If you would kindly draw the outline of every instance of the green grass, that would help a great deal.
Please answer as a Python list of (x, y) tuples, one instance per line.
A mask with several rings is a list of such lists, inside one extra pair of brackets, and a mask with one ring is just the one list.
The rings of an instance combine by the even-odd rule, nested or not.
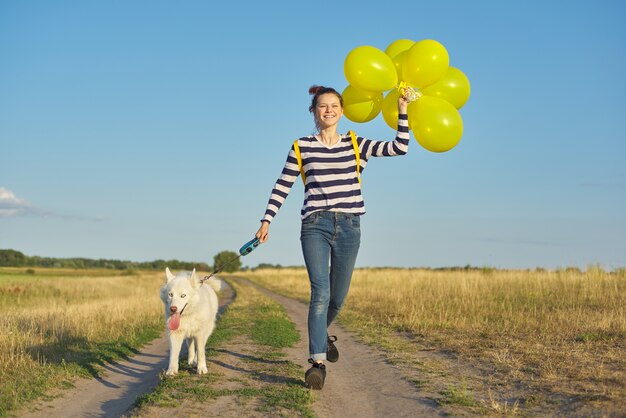
[[(138, 401), (134, 415), (145, 416), (147, 408), (175, 408), (180, 406), (182, 400), (204, 403), (226, 396), (235, 397), (240, 405), (254, 399), (255, 408), (260, 412), (275, 416), (293, 416), (314, 417), (310, 406), (312, 399), (311, 391), (302, 384), (302, 372), (299, 366), (285, 359), (282, 349), (293, 345), (300, 339), (300, 335), (282, 307), (251, 287), (230, 281), (237, 293), (237, 298), (228, 308), (219, 321), (216, 329), (207, 344), (207, 359), (209, 367), (209, 374), (204, 376), (196, 376), (186, 363), (186, 359), (181, 359), (179, 375), (171, 378), (164, 378), (153, 392), (142, 397)], [(237, 355), (245, 363), (245, 371), (235, 378), (231, 378), (212, 371), (211, 359), (226, 353)], [(253, 353), (230, 353), (231, 349), (241, 342), (254, 348)]]
[(299, 334), (295, 328), (295, 325), (290, 321), (285, 319), (285, 314), (283, 309), (277, 309), (277, 305), (259, 307), (250, 335), (254, 342), (276, 348), (281, 348), (293, 346), (300, 338)]
[(458, 385), (453, 385), (449, 387), (445, 390), (440, 392), (441, 398), (436, 400), (439, 404), (452, 404), (461, 406), (472, 407), (478, 406), (472, 394), (468, 389), (466, 384), (462, 384)]

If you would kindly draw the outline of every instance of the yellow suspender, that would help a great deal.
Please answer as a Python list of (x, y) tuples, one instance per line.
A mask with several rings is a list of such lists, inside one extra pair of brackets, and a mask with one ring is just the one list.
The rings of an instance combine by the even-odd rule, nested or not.
[(294, 140), (294, 150), (298, 164), (302, 179), (304, 185), (305, 183), (306, 185), (306, 178), (302, 162), (301, 155), (298, 143), (298, 140)]
[(360, 156), (356, 135), (353, 131), (349, 131), (353, 147), (355, 153), (357, 178), (358, 178), (359, 184), (361, 184), (360, 169)]
[[(349, 131), (355, 155), (357, 177), (360, 185), (361, 182), (360, 171), (360, 156), (358, 147), (358, 143), (354, 131)], [(298, 164), (302, 179), (303, 183), (306, 184), (306, 178), (305, 173), (303, 167), (301, 155), (298, 143), (298, 140), (294, 140), (294, 150)]]

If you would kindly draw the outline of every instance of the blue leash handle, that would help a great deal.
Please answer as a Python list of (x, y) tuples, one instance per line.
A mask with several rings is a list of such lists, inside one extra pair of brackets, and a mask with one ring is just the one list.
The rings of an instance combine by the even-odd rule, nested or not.
[(245, 244), (240, 248), (239, 252), (241, 256), (244, 256), (250, 253), (260, 244), (259, 239), (255, 237), (255, 238)]

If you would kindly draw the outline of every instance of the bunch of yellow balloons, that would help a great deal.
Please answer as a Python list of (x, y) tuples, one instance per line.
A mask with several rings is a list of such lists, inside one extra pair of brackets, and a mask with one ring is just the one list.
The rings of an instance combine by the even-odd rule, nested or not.
[(419, 99), (410, 103), (408, 108), (409, 126), (419, 144), (429, 151), (438, 152), (448, 151), (458, 144), (463, 132), (463, 122), (458, 110), (466, 103), (470, 95), (470, 83), (463, 71), (449, 65), (449, 56), (445, 47), (437, 41), (428, 39), (415, 42), (408, 39), (400, 39), (391, 43), (384, 52), (372, 46), (360, 46), (352, 50), (347, 56), (344, 62), (344, 74), (349, 84), (343, 92), (344, 108), (344, 115), (352, 121), (362, 123), (373, 119), (382, 111), (385, 122), (393, 129), (397, 129), (398, 113), (397, 104), (399, 93), (398, 85), (407, 85), (417, 90)]

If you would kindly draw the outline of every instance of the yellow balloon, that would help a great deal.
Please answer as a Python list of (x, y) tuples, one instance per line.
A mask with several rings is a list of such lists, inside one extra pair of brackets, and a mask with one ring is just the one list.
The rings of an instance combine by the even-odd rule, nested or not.
[(407, 39), (398, 39), (390, 44), (386, 49), (385, 52), (392, 59), (402, 52), (408, 50), (411, 46), (415, 44), (415, 42), (411, 40)]
[(431, 40), (422, 40), (417, 42), (408, 50), (403, 65), (403, 80), (416, 87), (423, 88), (436, 82), (443, 77), (449, 66), (449, 56), (445, 47), (437, 41)]
[(398, 78), (393, 62), (389, 56), (382, 51), (372, 46), (359, 46), (351, 51), (346, 58), (344, 62), (344, 72), (349, 84), (361, 90), (380, 92), (393, 88), (397, 83)]
[(343, 113), (350, 121), (361, 123), (369, 121), (375, 118), (380, 113), (383, 100), (383, 93), (371, 92), (358, 89), (351, 85), (348, 85), (344, 90), (342, 94), (344, 106), (343, 107)]
[(440, 98), (449, 102), (459, 110), (467, 101), (470, 95), (470, 82), (464, 73), (457, 68), (450, 66), (441, 80), (421, 90), (422, 93), (426, 95)]
[[(398, 105), (399, 91), (396, 89), (391, 89), (386, 95), (382, 103), (382, 111), (383, 117), (388, 126), (395, 130), (397, 129), (398, 125)], [(409, 130), (411, 127), (411, 122), (409, 119)]]
[(409, 118), (415, 138), (420, 145), (426, 149), (433, 152), (445, 152), (456, 146), (460, 140), (463, 132), (463, 122), (459, 112), (454, 106), (445, 100), (429, 96), (423, 96), (418, 100), (409, 105)]
[(402, 80), (402, 65), (406, 56), (406, 52), (415, 42), (411, 40), (407, 39), (398, 39), (390, 44), (386, 49), (385, 52), (392, 60), (396, 69), (398, 80)]
[(403, 80), (402, 72), (402, 68), (406, 58), (407, 52), (408, 51), (403, 51), (395, 55), (392, 59), (392, 61), (396, 70), (398, 80)]
[(382, 114), (384, 119), (388, 126), (395, 130), (398, 125), (398, 103), (399, 93), (397, 89), (392, 89), (385, 97), (382, 104)]

